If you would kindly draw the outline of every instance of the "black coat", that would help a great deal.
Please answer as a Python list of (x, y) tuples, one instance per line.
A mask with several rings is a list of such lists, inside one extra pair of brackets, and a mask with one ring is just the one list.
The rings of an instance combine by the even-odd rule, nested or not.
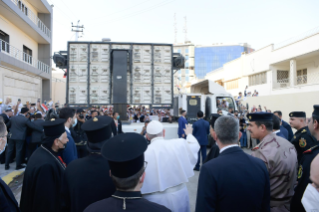
[[(43, 137), (44, 139), (44, 135), (43, 131), (33, 130), (32, 129), (31, 139), (31, 143), (38, 144), (42, 143)], [(43, 126), (44, 120), (42, 119), (38, 119), (33, 122), (33, 124), (34, 124), (42, 128), (43, 130), (43, 128), (42, 124)]]
[(100, 211), (107, 212), (169, 212), (170, 210), (163, 206), (149, 201), (145, 199), (141, 198), (142, 196), (140, 192), (129, 192), (117, 191), (113, 194), (118, 197), (123, 197), (136, 198), (137, 196), (137, 199), (126, 199), (125, 201), (126, 205), (126, 209), (124, 211), (123, 206), (123, 199), (112, 197), (102, 200), (92, 204), (83, 211), (86, 212), (102, 212)]
[(6, 114), (3, 113), (1, 114), (0, 115), (3, 119), (3, 120), (6, 125), (9, 121), (10, 120)]
[(293, 135), (294, 135), (291, 127), (288, 123), (283, 120), (282, 121), (282, 126), (287, 129), (288, 133), (288, 141), (291, 141), (293, 137)]
[(300, 161), (303, 155), (303, 152), (311, 148), (317, 141), (311, 134), (308, 127), (307, 126), (302, 128), (297, 131), (296, 132), (291, 141), (291, 143), (295, 146), (297, 153), (298, 160), (298, 164), (300, 164)]
[(19, 115), (11, 118), (9, 122), (7, 123), (7, 127), (10, 128), (10, 132), (9, 139), (16, 140), (25, 140), (27, 133), (27, 127), (28, 127), (34, 130), (43, 131), (43, 128), (38, 126), (34, 124), (28, 119), (24, 116), (23, 115)]
[(71, 162), (66, 169), (63, 179), (62, 193), (61, 204), (61, 211), (71, 212), (75, 212), (82, 211), (88, 206), (93, 203), (106, 198), (110, 197), (115, 191), (115, 187), (111, 178), (109, 174), (109, 165), (107, 160), (100, 154), (91, 153), (91, 154), (85, 157)]
[(308, 150), (304, 152), (300, 164), (298, 168), (298, 183), (296, 187), (295, 188), (295, 192), (293, 197), (292, 198), (290, 207), (290, 211), (293, 212), (305, 212), (305, 210), (301, 202), (304, 192), (309, 183), (312, 183), (309, 178), (310, 176), (310, 168), (312, 160), (319, 154), (319, 143), (318, 141), (315, 145)]
[(238, 147), (232, 147), (225, 150), (216, 158), (209, 161), (202, 166), (199, 178), (196, 208), (196, 212), (215, 211), (228, 211), (259, 212), (270, 211), (270, 189), (269, 174), (263, 161), (258, 158), (253, 157), (245, 153)]
[(5, 182), (0, 178), (0, 211), (3, 212), (18, 212), (20, 211), (18, 205), (18, 204), (11, 190)]
[(33, 153), (28, 162), (28, 165), (25, 171), (24, 176), (22, 191), (21, 195), (20, 208), (22, 212), (58, 212), (60, 203), (61, 182), (65, 167), (55, 154), (52, 151), (48, 152), (49, 150), (42, 146)]
[[(119, 119), (118, 121), (117, 134), (122, 134), (123, 132), (122, 127), (122, 123)], [(114, 123), (115, 125), (115, 120)], [(116, 128), (116, 125), (115, 126)]]

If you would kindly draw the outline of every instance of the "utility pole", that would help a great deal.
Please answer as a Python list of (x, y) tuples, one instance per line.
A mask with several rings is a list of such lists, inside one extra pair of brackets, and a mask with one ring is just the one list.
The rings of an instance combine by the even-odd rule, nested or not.
[[(71, 25), (72, 24), (72, 32), (76, 32), (75, 41), (78, 41), (79, 36), (78, 33), (81, 32), (82, 32), (83, 35), (83, 31), (84, 27), (83, 25), (81, 26), (79, 25), (80, 21), (79, 19), (76, 26), (74, 26), (72, 21)], [(76, 28), (75, 31), (73, 28)], [(80, 29), (82, 30), (79, 30)]]
[(187, 41), (187, 16), (184, 17), (185, 23), (184, 27), (185, 39), (185, 44)]
[(177, 28), (177, 22), (176, 13), (174, 13), (174, 25), (175, 39), (175, 44), (179, 43), (177, 41), (177, 31), (178, 33)]

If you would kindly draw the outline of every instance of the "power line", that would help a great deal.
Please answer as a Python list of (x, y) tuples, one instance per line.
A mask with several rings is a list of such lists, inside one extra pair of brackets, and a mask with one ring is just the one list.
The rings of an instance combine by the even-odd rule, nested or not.
[[(170, 0), (165, 2), (165, 1), (161, 3), (145, 9), (138, 11), (134, 13), (129, 14), (126, 18), (126, 16), (124, 16), (120, 19), (112, 19), (108, 21), (104, 21), (109, 24), (110, 23), (114, 23), (114, 22), (123, 20), (134, 16), (139, 15), (152, 10), (168, 4), (176, 0)], [(98, 23), (96, 24), (91, 25), (91, 24), (88, 26), (94, 26), (102, 24), (100, 23)]]
[(63, 13), (64, 16), (65, 14), (65, 18), (66, 17), (72, 21), (73, 19), (66, 13), (55, 4), (54, 4), (53, 0), (51, 0), (53, 5), (55, 6), (53, 7), (55, 7), (62, 13)]
[(73, 14), (76, 19), (78, 19), (76, 15), (75, 15), (71, 9), (69, 9), (69, 7), (65, 4), (63, 0), (60, 1), (65, 5), (65, 6), (68, 10), (69, 11)]

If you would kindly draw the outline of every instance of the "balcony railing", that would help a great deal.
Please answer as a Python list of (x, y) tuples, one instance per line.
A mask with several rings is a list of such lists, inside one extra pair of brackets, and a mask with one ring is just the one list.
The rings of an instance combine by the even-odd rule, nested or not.
[(42, 31), (51, 39), (51, 32), (37, 16), (28, 8), (25, 5), (21, 0), (11, 0), (19, 9), (20, 10), (36, 25), (38, 26), (38, 28)]
[(8, 43), (0, 39), (0, 52), (4, 53), (23, 62), (32, 66), (36, 68), (45, 73), (50, 74), (50, 66), (36, 59), (20, 50), (12, 46)]

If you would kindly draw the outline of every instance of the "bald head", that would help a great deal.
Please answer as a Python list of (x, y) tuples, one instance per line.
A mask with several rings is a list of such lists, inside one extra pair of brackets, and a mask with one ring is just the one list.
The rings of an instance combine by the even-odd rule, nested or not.
[(312, 184), (317, 190), (319, 193), (319, 153), (313, 160), (311, 164), (310, 175), (310, 179), (313, 183)]

